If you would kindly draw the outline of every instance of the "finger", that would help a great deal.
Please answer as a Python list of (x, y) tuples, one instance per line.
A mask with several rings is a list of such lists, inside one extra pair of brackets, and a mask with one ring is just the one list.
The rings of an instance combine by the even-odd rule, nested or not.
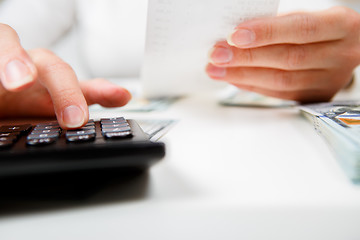
[(1, 82), (6, 89), (10, 91), (19, 91), (24, 89), (28, 87), (36, 80), (37, 76), (37, 72), (34, 64), (29, 56), (25, 50), (21, 47), (18, 35), (12, 28), (7, 25), (0, 24), (0, 76)]
[[(292, 44), (284, 44), (260, 47), (256, 48), (243, 49), (232, 47), (227, 44), (222, 42), (215, 45), (213, 49), (210, 52), (210, 62), (215, 65), (220, 66), (233, 67), (237, 66), (246, 67), (254, 67), (273, 68), (287, 70), (323, 69), (332, 68), (338, 66), (339, 59), (341, 59), (342, 46), (340, 42), (324, 43), (302, 44), (304, 45)], [(343, 51), (348, 53), (348, 50)]]
[(217, 67), (211, 64), (209, 64), (206, 69), (209, 76), (214, 79), (225, 81), (232, 84), (238, 84), (278, 91), (294, 91), (310, 89), (319, 89), (324, 86), (328, 86), (327, 79), (324, 79), (324, 71), (319, 70), (301, 71), (287, 71), (274, 69), (260, 68), (225, 68)]
[(126, 89), (122, 88), (117, 85), (103, 79), (95, 79), (93, 80), (80, 82), (80, 86), (88, 104), (89, 105), (95, 104), (99, 104), (105, 107), (120, 107), (125, 105), (131, 99), (131, 95)]
[(291, 43), (298, 44), (338, 40), (344, 38), (347, 34), (355, 31), (358, 32), (359, 22), (359, 14), (352, 10), (342, 7), (335, 7), (327, 10), (318, 12), (296, 13), (275, 17), (252, 20), (243, 23), (238, 26), (228, 39), (229, 44), (235, 46), (242, 48), (256, 47), (284, 43)]
[(51, 97), (59, 124), (65, 129), (82, 127), (88, 120), (89, 116), (87, 104), (80, 87), (79, 83), (75, 74), (71, 67), (51, 52), (43, 49), (31, 50), (30, 54), (38, 69), (40, 83), (47, 89)]

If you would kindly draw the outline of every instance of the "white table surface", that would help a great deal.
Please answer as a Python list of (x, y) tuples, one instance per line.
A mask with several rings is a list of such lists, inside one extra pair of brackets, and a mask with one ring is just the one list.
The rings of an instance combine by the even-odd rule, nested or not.
[(179, 100), (167, 110), (153, 113), (123, 113), (108, 111), (97, 111), (92, 113), (92, 117), (117, 115), (121, 114), (129, 118), (171, 118), (180, 120), (162, 140), (166, 143), (167, 151), (166, 158), (151, 168), (148, 175), (137, 177), (126, 186), (112, 186), (83, 201), (57, 202), (38, 202), (40, 208), (8, 209), (5, 214), (0, 214), (0, 239), (88, 239), (251, 239), (326, 239), (360, 239), (360, 188), (349, 181), (326, 144), (313, 128), (311, 124), (301, 117), (296, 109), (274, 109), (223, 107), (219, 105), (212, 94), (200, 94)]

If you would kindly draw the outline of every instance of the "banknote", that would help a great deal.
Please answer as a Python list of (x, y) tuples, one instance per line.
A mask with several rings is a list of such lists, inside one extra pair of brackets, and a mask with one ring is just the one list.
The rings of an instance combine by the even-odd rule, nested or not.
[(330, 126), (343, 134), (348, 137), (348, 139), (356, 142), (360, 145), (360, 101), (338, 101), (336, 102), (322, 103), (316, 104), (312, 104), (301, 106), (301, 110), (309, 113), (319, 118)]
[(338, 101), (334, 102), (313, 104), (300, 106), (300, 108), (305, 116), (312, 122), (315, 128), (324, 138), (333, 151), (340, 165), (351, 180), (355, 183), (360, 184), (360, 101)]

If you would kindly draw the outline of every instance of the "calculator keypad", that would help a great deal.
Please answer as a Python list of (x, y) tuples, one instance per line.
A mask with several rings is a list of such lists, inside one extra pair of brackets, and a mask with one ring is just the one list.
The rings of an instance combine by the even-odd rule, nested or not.
[(48, 145), (56, 142), (57, 140), (57, 138), (40, 138), (36, 139), (27, 139), (27, 142), (26, 142), (28, 146), (39, 146)]
[(31, 129), (31, 125), (29, 124), (24, 124), (26, 125), (9, 126), (1, 126), (0, 129), (0, 133), (16, 133), (20, 135), (25, 133), (29, 131)]
[(95, 123), (92, 121), (88, 123), (83, 127), (79, 129), (65, 131), (67, 132), (65, 134), (67, 142), (73, 143), (77, 143), (84, 142), (94, 141), (96, 137), (96, 130)]
[(51, 144), (56, 142), (58, 138), (59, 138), (61, 133), (61, 129), (57, 122), (51, 122), (47, 123), (44, 123), (36, 125), (27, 137), (26, 142), (27, 146), (42, 146)]
[(0, 149), (7, 149), (14, 145), (14, 144), (20, 137), (20, 136), (25, 134), (29, 132), (32, 126), (28, 124), (23, 124), (25, 125), (7, 126), (1, 126), (0, 129)]
[(112, 139), (127, 138), (132, 137), (132, 134), (131, 129), (127, 121), (122, 117), (118, 118), (114, 118), (102, 119), (100, 120), (101, 126), (102, 134), (105, 138), (106, 139)]
[(22, 135), (26, 135), (26, 145), (30, 147), (35, 146), (42, 146), (55, 143), (64, 134), (67, 144), (76, 143), (96, 141), (97, 125), (101, 128), (102, 137), (106, 140), (115, 140), (125, 138), (129, 138), (133, 137), (131, 128), (126, 119), (122, 117), (118, 118), (111, 118), (101, 119), (99, 125), (93, 120), (90, 120), (86, 125), (81, 128), (72, 130), (62, 130), (57, 122), (42, 123), (34, 126), (29, 125), (3, 126), (0, 127), (0, 149), (8, 149), (14, 145)]

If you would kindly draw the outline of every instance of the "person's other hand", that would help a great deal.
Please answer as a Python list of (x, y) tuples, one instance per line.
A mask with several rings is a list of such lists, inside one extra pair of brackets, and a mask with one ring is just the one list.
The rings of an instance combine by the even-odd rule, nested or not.
[(209, 63), (206, 69), (208, 75), (214, 79), (226, 81), (242, 89), (256, 92), (266, 95), (284, 99), (296, 100), (302, 102), (328, 101), (341, 89), (347, 86), (352, 78), (353, 70), (360, 62), (360, 15), (353, 10), (343, 7), (335, 7), (324, 11), (309, 13), (294, 13), (282, 16), (251, 20), (240, 24), (230, 36), (227, 41), (217, 43), (211, 51)]
[(79, 82), (72, 68), (58, 57), (48, 50), (44, 49), (36, 49), (28, 51), (24, 50), (21, 45), (17, 34), (12, 28), (4, 24), (0, 24), (0, 78), (2, 86), (0, 84), (0, 117), (27, 116), (51, 116), (56, 115), (58, 121), (61, 127), (67, 129), (81, 127), (88, 121), (89, 116), (88, 109), (88, 105), (98, 103), (106, 107), (112, 107), (123, 106), (130, 100), (131, 96), (127, 90), (117, 86), (103, 79), (95, 79), (91, 81)]

